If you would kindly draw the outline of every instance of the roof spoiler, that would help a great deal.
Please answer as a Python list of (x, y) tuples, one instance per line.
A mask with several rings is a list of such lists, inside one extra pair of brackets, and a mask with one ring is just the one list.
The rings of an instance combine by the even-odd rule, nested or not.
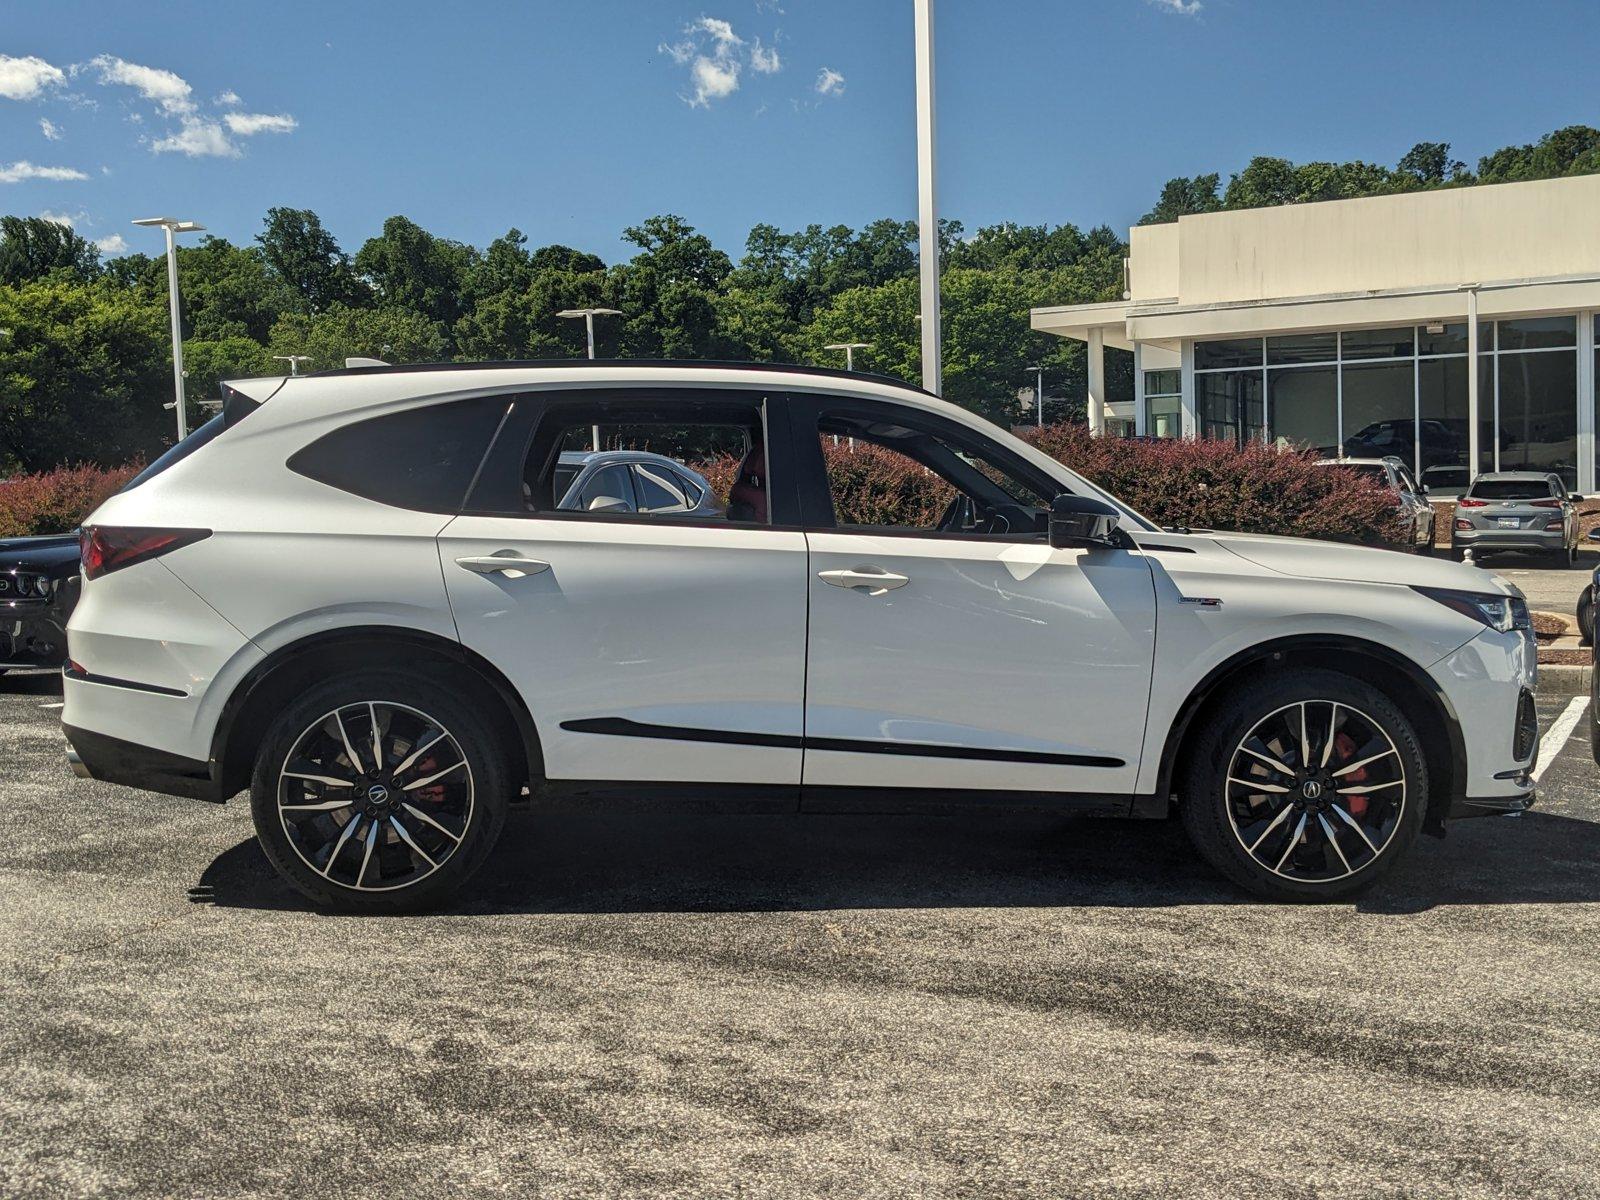
[(349, 369), (369, 367), (386, 367), (392, 365), (387, 362), (378, 358), (364, 357), (346, 357), (345, 362), (345, 368)]

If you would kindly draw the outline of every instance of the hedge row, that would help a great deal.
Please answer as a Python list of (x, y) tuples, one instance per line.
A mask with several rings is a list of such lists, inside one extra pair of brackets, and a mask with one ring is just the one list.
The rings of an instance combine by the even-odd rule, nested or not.
[(0, 538), (71, 531), (95, 508), (124, 485), (143, 465), (136, 463), (124, 467), (109, 469), (87, 466), (62, 467), (48, 472), (17, 476), (0, 481)]
[[(1161, 525), (1223, 529), (1382, 545), (1403, 540), (1391, 494), (1355, 473), (1318, 468), (1309, 456), (1255, 444), (1242, 450), (1217, 439), (1144, 441), (1091, 437), (1081, 424), (1059, 424), (1026, 434), (1033, 443)], [(954, 493), (942, 480), (898, 454), (867, 443), (826, 440), (823, 449), (840, 518), (850, 524), (934, 526)], [(0, 537), (69, 530), (139, 469), (135, 465), (113, 470), (76, 466), (0, 481)], [(695, 464), (724, 500), (738, 464), (736, 457), (724, 455)]]

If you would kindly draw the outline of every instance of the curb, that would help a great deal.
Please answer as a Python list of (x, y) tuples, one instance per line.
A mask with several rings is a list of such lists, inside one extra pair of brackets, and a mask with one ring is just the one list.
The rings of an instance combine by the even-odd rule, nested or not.
[(1583, 665), (1552, 664), (1548, 665), (1541, 664), (1538, 669), (1536, 694), (1542, 696), (1575, 696), (1588, 694), (1590, 690), (1591, 673), (1594, 667)]

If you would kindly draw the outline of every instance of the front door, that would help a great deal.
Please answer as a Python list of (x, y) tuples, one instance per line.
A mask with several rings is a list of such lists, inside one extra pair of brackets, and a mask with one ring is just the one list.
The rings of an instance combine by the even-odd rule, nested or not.
[[(806, 805), (826, 806), (828, 787), (906, 787), (1132, 795), (1137, 775), (1152, 674), (1155, 610), (1154, 582), (1148, 561), (1132, 549), (1053, 549), (1046, 543), (1043, 508), (1058, 488), (1050, 479), (967, 428), (935, 418), (866, 410), (853, 400), (833, 410), (818, 402), (815, 472), (825, 473), (831, 514), (808, 513), (808, 524), (832, 523), (833, 529), (811, 532), (805, 769)], [(793, 412), (798, 442), (803, 415)]]
[[(555, 780), (799, 785), (801, 772), (807, 549), (803, 532), (774, 528), (763, 396), (685, 391), (678, 395), (589, 399), (579, 392), (522, 398), (497, 441), (467, 507), (439, 536), (441, 566), (461, 642), (503, 670), (526, 702), (540, 736), (547, 778)], [(698, 465), (721, 464), (738, 497), (702, 514), (640, 512), (598, 492), (586, 505), (557, 483), (557, 469), (588, 452), (595, 425), (608, 451), (646, 450)]]

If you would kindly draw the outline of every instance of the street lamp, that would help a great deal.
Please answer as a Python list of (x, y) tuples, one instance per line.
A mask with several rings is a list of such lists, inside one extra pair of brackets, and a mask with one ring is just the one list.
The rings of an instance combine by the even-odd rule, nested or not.
[(853, 355), (856, 350), (863, 350), (873, 348), (873, 343), (841, 343), (825, 345), (824, 349), (832, 351), (843, 351), (846, 356), (846, 367), (847, 371), (853, 371)]
[(1042, 429), (1043, 421), (1043, 398), (1042, 379), (1044, 368), (1040, 365), (1031, 365), (1024, 369), (1036, 373), (1036, 393), (1037, 425)]
[(138, 226), (157, 226), (164, 228), (169, 282), (169, 304), (174, 366), (174, 406), (177, 417), (178, 440), (182, 441), (188, 433), (185, 396), (180, 315), (180, 302), (174, 234), (204, 231), (205, 227), (193, 221), (182, 221), (168, 217), (136, 219), (132, 223)]
[(275, 361), (283, 361), (289, 364), (291, 376), (298, 376), (300, 364), (312, 361), (312, 356), (301, 354), (272, 356)]
[(914, 0), (914, 13), (920, 286), (922, 382), (926, 391), (938, 396), (942, 388), (939, 257), (939, 237), (935, 185), (934, 27), (933, 0)]
[[(595, 347), (594, 318), (598, 316), (622, 315), (620, 310), (601, 307), (587, 307), (589, 308), (565, 309), (556, 314), (559, 318), (572, 319), (582, 318), (585, 322), (588, 359), (595, 360)], [(600, 448), (600, 436), (599, 425), (591, 426), (592, 442), (592, 449), (597, 452)]]

